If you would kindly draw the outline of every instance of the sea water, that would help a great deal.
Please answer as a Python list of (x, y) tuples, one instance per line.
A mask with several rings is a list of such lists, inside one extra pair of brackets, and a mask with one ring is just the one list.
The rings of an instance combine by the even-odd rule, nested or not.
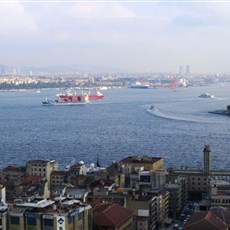
[[(212, 152), (212, 168), (217, 169), (230, 169), (230, 117), (208, 113), (208, 111), (226, 108), (230, 103), (230, 96), (229, 85), (214, 85), (205, 87), (193, 87), (173, 89), (168, 88), (146, 89), (115, 89), (103, 91), (104, 99), (91, 101), (89, 105), (83, 106), (57, 106), (50, 107), (42, 106), (41, 102), (46, 98), (55, 99), (56, 94), (66, 92), (58, 89), (41, 90), (41, 94), (35, 91), (0, 92), (0, 168), (10, 165), (24, 165), (29, 160), (39, 159), (56, 160), (62, 169), (74, 158), (76, 162), (83, 161), (88, 164), (96, 162), (98, 157), (101, 165), (105, 166), (111, 162), (119, 160), (127, 156), (136, 155), (145, 155), (163, 157), (165, 167), (176, 167), (201, 168), (203, 163), (203, 149), (205, 145), (210, 145)], [(213, 98), (201, 98), (197, 96), (206, 92), (216, 96)], [(153, 112), (149, 110), (152, 103), (157, 107)]]

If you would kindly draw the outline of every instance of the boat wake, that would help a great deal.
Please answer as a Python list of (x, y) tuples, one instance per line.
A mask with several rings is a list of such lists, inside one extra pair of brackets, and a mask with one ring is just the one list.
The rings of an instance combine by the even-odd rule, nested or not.
[(151, 110), (153, 109), (147, 109), (146, 112), (151, 115), (154, 116), (159, 117), (165, 119), (172, 120), (176, 120), (186, 122), (203, 123), (224, 123), (219, 120), (214, 121), (211, 119), (209, 119), (210, 117), (208, 113), (207, 112), (207, 116), (198, 115), (194, 114), (193, 116), (190, 116), (186, 114), (187, 117), (184, 117), (183, 114), (176, 114), (172, 112), (167, 112), (165, 111), (163, 112), (157, 108), (158, 109)]

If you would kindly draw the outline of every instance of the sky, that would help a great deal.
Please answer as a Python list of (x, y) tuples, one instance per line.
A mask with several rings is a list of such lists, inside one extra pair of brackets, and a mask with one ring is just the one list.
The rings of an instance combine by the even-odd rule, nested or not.
[(190, 65), (191, 73), (230, 73), (230, 1), (129, 1), (37, 1), (0, 1), (0, 64), (11, 66), (36, 66), (79, 65), (95, 67), (103, 68), (128, 72), (178, 72), (180, 65)]

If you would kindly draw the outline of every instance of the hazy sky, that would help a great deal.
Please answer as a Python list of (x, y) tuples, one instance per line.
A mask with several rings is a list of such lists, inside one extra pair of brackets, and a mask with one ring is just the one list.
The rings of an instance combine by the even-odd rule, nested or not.
[(124, 71), (141, 72), (151, 71), (156, 72), (178, 72), (179, 65), (190, 65), (191, 72), (202, 73), (230, 73), (230, 2), (208, 2), (200, 1), (194, 2), (186, 1), (107, 1), (32, 1), (0, 1), (0, 64), (9, 65), (29, 65), (38, 66), (61, 65), (79, 65), (108, 67), (120, 69)]

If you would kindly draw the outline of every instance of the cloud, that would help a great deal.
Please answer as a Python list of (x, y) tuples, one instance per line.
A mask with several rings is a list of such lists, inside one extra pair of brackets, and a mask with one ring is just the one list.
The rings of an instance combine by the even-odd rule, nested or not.
[(99, 2), (46, 2), (42, 2), (22, 2), (0, 3), (0, 46), (1, 50), (0, 57), (4, 62), (10, 63), (16, 59), (20, 62), (24, 56), (24, 63), (32, 64), (41, 63), (66, 64), (76, 62), (81, 62), (89, 65), (97, 60), (98, 65), (112, 63), (123, 67), (149, 69), (163, 68), (172, 70), (174, 65), (177, 69), (179, 64), (185, 62), (196, 66), (197, 56), (208, 62), (207, 54), (214, 59), (218, 56), (223, 57), (217, 65), (221, 66), (225, 59), (229, 60), (230, 18), (230, 3), (188, 3), (174, 2), (164, 3), (154, 2), (148, 3), (138, 2), (134, 3), (109, 1)]
[(24, 34), (33, 33), (37, 31), (37, 28), (33, 17), (27, 12), (25, 10), (22, 3), (16, 2), (1, 2), (0, 5), (0, 13), (1, 17), (0, 24), (0, 34), (3, 35), (15, 35), (23, 33)]
[(135, 17), (135, 13), (123, 5), (119, 3), (111, 2), (104, 3), (100, 2), (94, 3), (93, 2), (89, 3), (80, 3), (80, 2), (74, 4), (71, 9), (70, 12), (72, 12), (75, 17), (84, 18), (131, 18)]

